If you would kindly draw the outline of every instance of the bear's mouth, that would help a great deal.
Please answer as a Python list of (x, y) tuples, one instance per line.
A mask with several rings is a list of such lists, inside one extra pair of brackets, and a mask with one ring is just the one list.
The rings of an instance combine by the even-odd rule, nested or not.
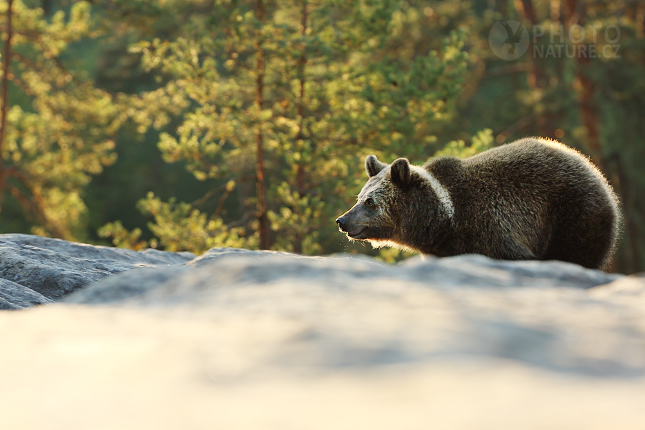
[(358, 236), (368, 227), (362, 227), (354, 231), (349, 232), (345, 233), (350, 237), (353, 238), (358, 238)]

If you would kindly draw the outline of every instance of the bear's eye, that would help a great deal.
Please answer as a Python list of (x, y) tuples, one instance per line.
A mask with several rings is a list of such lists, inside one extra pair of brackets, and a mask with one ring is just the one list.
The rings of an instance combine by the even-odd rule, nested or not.
[(374, 205), (374, 200), (371, 198), (367, 198), (364, 203), (365, 205), (369, 207), (373, 207)]

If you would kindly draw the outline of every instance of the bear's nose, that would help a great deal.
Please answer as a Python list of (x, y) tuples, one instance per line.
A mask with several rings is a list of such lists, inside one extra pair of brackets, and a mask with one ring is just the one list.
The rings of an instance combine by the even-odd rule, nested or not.
[(340, 217), (336, 219), (336, 223), (337, 223), (340, 229), (344, 231), (345, 229), (346, 221), (342, 215), (341, 217)]

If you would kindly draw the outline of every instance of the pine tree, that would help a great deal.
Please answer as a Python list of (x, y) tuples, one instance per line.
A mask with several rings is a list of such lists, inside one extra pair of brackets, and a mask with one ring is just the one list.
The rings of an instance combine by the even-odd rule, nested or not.
[(97, 89), (82, 74), (76, 71), (73, 59), (66, 55), (69, 46), (82, 39), (96, 37), (93, 29), (89, 2), (75, 2), (67, 15), (62, 11), (55, 12), (51, 17), (45, 17), (43, 9), (29, 7), (21, 0), (0, 1), (3, 20), (2, 74), (2, 109), (0, 113), (0, 199), (4, 231), (19, 231), (30, 227), (32, 232), (43, 235), (52, 235), (68, 239), (79, 239), (85, 236), (84, 224), (87, 214), (81, 191), (93, 175), (115, 161), (112, 136), (119, 125), (119, 110), (110, 95)]
[[(140, 206), (156, 217), (151, 226), (162, 246), (174, 248), (179, 241), (184, 249), (204, 251), (206, 247), (225, 243), (310, 253), (332, 252), (339, 249), (339, 239), (333, 219), (350, 204), (363, 179), (362, 159), (370, 152), (386, 157), (430, 155), (426, 147), (436, 141), (433, 125), (449, 119), (466, 73), (466, 54), (462, 50), (464, 35), (456, 31), (436, 49), (404, 59), (392, 55), (392, 42), (400, 28), (400, 2), (378, 1), (289, 1), (274, 3), (260, 1), (245, 3), (215, 2), (210, 11), (189, 17), (182, 37), (172, 41), (155, 40), (140, 43), (133, 49), (142, 53), (145, 66), (160, 69), (190, 106), (176, 132), (163, 134), (159, 146), (167, 161), (184, 161), (197, 179), (225, 178), (229, 184), (220, 199), (236, 194), (243, 208), (242, 219), (224, 222), (223, 211), (208, 217), (177, 202), (162, 203), (151, 195)], [(176, 222), (157, 213), (188, 214), (201, 226), (178, 240)], [(136, 246), (136, 238), (115, 223), (101, 231), (123, 245)], [(255, 194), (249, 183), (255, 182)]]

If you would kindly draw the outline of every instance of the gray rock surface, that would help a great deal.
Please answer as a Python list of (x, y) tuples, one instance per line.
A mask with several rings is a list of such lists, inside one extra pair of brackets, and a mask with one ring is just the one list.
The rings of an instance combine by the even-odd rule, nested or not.
[[(11, 281), (12, 289), (0, 287), (4, 299), (11, 302), (21, 296), (27, 296), (30, 291), (34, 291), (51, 300), (56, 300), (72, 292), (108, 276), (138, 267), (157, 267), (184, 263), (195, 258), (193, 253), (170, 253), (150, 249), (142, 252), (122, 249), (88, 245), (69, 242), (61, 240), (21, 234), (0, 234), (0, 279)], [(23, 289), (17, 288), (22, 285)]]
[(39, 293), (31, 289), (5, 279), (0, 279), (0, 310), (13, 310), (22, 309), (42, 304), (51, 303), (51, 300)]
[[(63, 296), (60, 302), (21, 311), (0, 313), (0, 428), (121, 429), (215, 429), (517, 429), (645, 429), (645, 277), (612, 275), (560, 262), (501, 262), (474, 255), (440, 259), (412, 259), (396, 266), (360, 256), (304, 257), (289, 254), (215, 248), (202, 256), (144, 253), (93, 247), (83, 259), (83, 245), (46, 240), (40, 245), (26, 242), (39, 239), (20, 236), (18, 241), (0, 243), (12, 255), (26, 249), (30, 267), (60, 267), (59, 278), (71, 273), (90, 278), (98, 261), (123, 265), (109, 275)], [(0, 283), (1, 299), (9, 297), (15, 309), (50, 299), (10, 293), (27, 283)], [(74, 271), (61, 263), (71, 259)]]
[[(233, 312), (251, 318), (257, 313), (291, 317), (301, 321), (306, 333), (297, 346), (315, 354), (294, 354), (299, 365), (311, 368), (360, 367), (393, 363), (421, 362), (436, 355), (480, 355), (511, 359), (558, 371), (602, 375), (620, 375), (645, 374), (645, 329), (616, 330), (607, 338), (599, 331), (613, 319), (617, 325), (627, 314), (595, 320), (590, 316), (598, 312), (597, 306), (612, 306), (594, 299), (600, 290), (586, 290), (624, 277), (586, 269), (563, 262), (501, 262), (474, 255), (440, 259), (413, 259), (394, 266), (362, 258), (340, 257), (324, 258), (260, 253), (219, 250), (217, 257), (191, 271), (181, 267), (134, 270), (100, 281), (65, 298), (64, 302), (82, 304), (118, 304), (141, 307), (187, 307), (223, 315)], [(446, 346), (433, 341), (440, 329), (419, 314), (447, 311), (458, 324), (442, 335), (450, 339)], [(386, 309), (402, 314), (394, 321), (390, 321), (387, 333), (382, 333), (370, 314), (370, 309)], [(294, 364), (290, 358), (293, 345), (284, 345), (276, 350), (275, 363)], [(579, 319), (588, 319), (587, 326), (570, 326), (571, 312)], [(582, 352), (592, 347), (606, 352), (599, 355), (589, 355)], [(570, 348), (574, 340), (581, 344), (579, 351)], [(555, 308), (549, 299), (558, 296)], [(645, 282), (638, 294), (645, 293)], [(624, 352), (615, 355), (617, 347)]]
[(478, 255), (470, 255), (440, 259), (431, 257), (411, 259), (399, 265), (388, 265), (372, 259), (357, 257), (306, 257), (284, 253), (219, 248), (213, 249), (183, 266), (177, 266), (153, 270), (135, 270), (105, 279), (79, 291), (63, 300), (72, 303), (98, 304), (119, 302), (136, 303), (142, 305), (194, 303), (203, 304), (222, 288), (235, 289), (239, 287), (285, 281), (300, 283), (304, 288), (308, 285), (320, 285), (332, 289), (350, 289), (358, 280), (425, 285), (434, 288), (468, 287), (473, 288), (503, 288), (531, 287), (540, 288), (567, 287), (584, 289), (610, 283), (622, 276), (583, 268), (573, 264), (555, 261), (549, 262), (511, 262), (497, 261)]

